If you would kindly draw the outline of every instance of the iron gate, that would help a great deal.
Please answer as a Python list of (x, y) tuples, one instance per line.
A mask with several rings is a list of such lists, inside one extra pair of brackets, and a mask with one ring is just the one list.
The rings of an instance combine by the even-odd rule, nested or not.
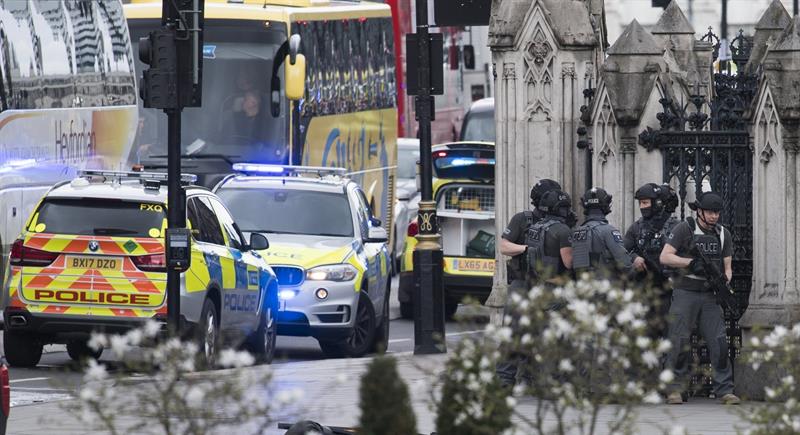
[[(676, 187), (680, 198), (679, 217), (683, 219), (689, 215), (688, 203), (692, 201), (703, 191), (712, 190), (722, 195), (725, 204), (719, 220), (731, 233), (734, 245), (732, 286), (740, 308), (746, 308), (751, 288), (753, 251), (752, 210), (752, 148), (744, 114), (756, 92), (757, 76), (744, 73), (752, 42), (740, 32), (731, 45), (733, 56), (730, 66), (714, 76), (714, 95), (708, 103), (696, 84), (689, 104), (682, 106), (667, 98), (659, 100), (664, 110), (656, 116), (660, 123), (660, 130), (647, 129), (639, 136), (639, 144), (650, 150), (660, 149), (663, 157), (663, 181)], [(711, 384), (708, 353), (695, 332), (692, 336), (693, 353), (701, 365), (701, 374), (692, 379), (694, 393), (710, 394)], [(738, 325), (739, 316), (726, 312), (730, 360), (738, 356), (741, 345), (741, 331)], [(718, 39), (710, 32), (703, 38), (716, 43), (715, 58), (718, 48)], [(710, 107), (710, 116), (702, 112), (703, 107)]]

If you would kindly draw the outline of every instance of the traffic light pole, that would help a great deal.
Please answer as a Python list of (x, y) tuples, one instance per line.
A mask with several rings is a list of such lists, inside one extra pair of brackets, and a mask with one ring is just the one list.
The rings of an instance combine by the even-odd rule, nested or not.
[(446, 353), (444, 321), (444, 298), (442, 278), (443, 255), (436, 213), (436, 204), (432, 196), (431, 118), (432, 120), (433, 99), (431, 92), (431, 63), (427, 0), (416, 0), (417, 35), (418, 51), (418, 69), (419, 91), (415, 98), (416, 116), (419, 128), (421, 171), (421, 197), (418, 214), (418, 243), (413, 253), (415, 291), (414, 300), (414, 314), (415, 336), (414, 354)]
[[(164, 109), (168, 117), (168, 228), (185, 228), (186, 224), (185, 213), (185, 203), (181, 181), (181, 109)], [(173, 267), (167, 267), (167, 323), (169, 334), (174, 337), (180, 335), (180, 276), (181, 272)]]

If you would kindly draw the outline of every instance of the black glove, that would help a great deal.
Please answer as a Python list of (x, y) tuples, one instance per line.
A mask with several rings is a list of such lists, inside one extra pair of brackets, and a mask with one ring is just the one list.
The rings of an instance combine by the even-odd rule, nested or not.
[(701, 260), (696, 258), (690, 262), (690, 263), (688, 267), (691, 274), (693, 274), (699, 276), (704, 276), (705, 274), (705, 269)]
[(565, 219), (565, 223), (568, 227), (573, 228), (577, 225), (578, 218), (575, 212), (571, 210), (570, 211), (566, 218)]

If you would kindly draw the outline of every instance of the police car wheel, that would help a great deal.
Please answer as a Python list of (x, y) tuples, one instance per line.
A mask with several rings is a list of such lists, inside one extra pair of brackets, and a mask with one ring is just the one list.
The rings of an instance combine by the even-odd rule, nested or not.
[(351, 335), (345, 340), (334, 342), (320, 341), (320, 347), (327, 357), (360, 357), (369, 352), (373, 343), (376, 331), (376, 314), (372, 303), (366, 295), (362, 293), (357, 306), (355, 323)]
[(36, 337), (22, 333), (13, 332), (6, 330), (4, 333), (4, 351), (7, 362), (13, 367), (35, 367), (41, 359), (43, 349), (43, 345)]
[(67, 342), (67, 353), (72, 360), (76, 362), (81, 362), (88, 359), (98, 360), (103, 352), (102, 348), (98, 350), (90, 347), (87, 341), (81, 340)]
[(219, 341), (218, 330), (219, 326), (216, 305), (209, 299), (205, 299), (199, 324), (197, 330), (197, 335), (199, 366), (206, 368), (213, 368), (215, 364), (218, 348)]
[(253, 339), (250, 348), (251, 352), (255, 355), (256, 361), (260, 364), (271, 364), (275, 352), (277, 336), (277, 324), (274, 317), (275, 312), (271, 306), (264, 313), (264, 319), (260, 321), (258, 329)]

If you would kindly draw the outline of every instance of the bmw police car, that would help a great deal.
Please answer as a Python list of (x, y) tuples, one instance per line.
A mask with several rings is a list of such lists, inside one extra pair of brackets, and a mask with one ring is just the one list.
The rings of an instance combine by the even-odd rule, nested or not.
[[(12, 366), (34, 366), (39, 363), (44, 343), (66, 343), (71, 358), (98, 357), (100, 353), (86, 346), (91, 331), (123, 332), (138, 326), (148, 319), (164, 322), (167, 314), (165, 245), (166, 211), (166, 174), (104, 171), (83, 171), (77, 179), (55, 185), (43, 198), (29, 219), (19, 239), (13, 243), (4, 288), (3, 304), (5, 320), (4, 343), (5, 356)], [(256, 251), (269, 246), (264, 236), (253, 234), (247, 243), (230, 215), (217, 196), (202, 187), (186, 186), (188, 225), (192, 232), (190, 269), (181, 274), (180, 314), (183, 333), (194, 336), (200, 346), (202, 363), (213, 365), (218, 346), (247, 346), (261, 362), (269, 362), (273, 358), (277, 330), (273, 316), (277, 307), (277, 279), (267, 263)]]
[(269, 249), (260, 252), (270, 263), (278, 278), (280, 307), (277, 316), (279, 335), (311, 336), (317, 339), (324, 353), (329, 356), (361, 356), (373, 350), (385, 350), (388, 344), (389, 318), (390, 268), (386, 232), (371, 214), (365, 195), (356, 182), (344, 177), (344, 169), (243, 164), (234, 164), (234, 170), (240, 172), (223, 179), (213, 190), (223, 200), (241, 226), (244, 234), (264, 234), (270, 239)]

